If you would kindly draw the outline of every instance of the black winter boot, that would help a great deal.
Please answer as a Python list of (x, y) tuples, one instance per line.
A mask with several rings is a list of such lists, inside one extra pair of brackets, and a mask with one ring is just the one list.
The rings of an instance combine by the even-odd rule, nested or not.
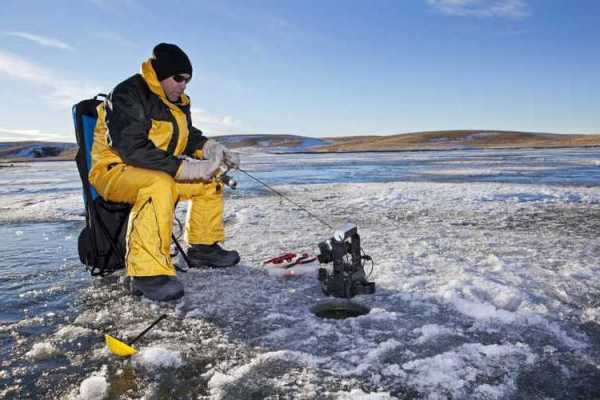
[(187, 255), (190, 261), (190, 267), (195, 268), (209, 267), (210, 268), (221, 268), (233, 266), (240, 262), (240, 257), (237, 251), (232, 251), (224, 250), (217, 242), (212, 245), (192, 245), (188, 250)]
[(130, 285), (131, 291), (134, 295), (142, 295), (149, 299), (157, 301), (166, 301), (180, 299), (184, 294), (184, 288), (182, 283), (173, 276), (161, 275), (157, 276), (131, 277)]

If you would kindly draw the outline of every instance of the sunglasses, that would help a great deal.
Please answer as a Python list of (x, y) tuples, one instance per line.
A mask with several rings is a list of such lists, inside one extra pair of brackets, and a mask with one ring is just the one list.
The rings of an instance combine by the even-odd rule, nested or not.
[(191, 77), (187, 77), (179, 74), (175, 75), (173, 75), (173, 80), (178, 83), (185, 82), (186, 84), (190, 82), (191, 81)]

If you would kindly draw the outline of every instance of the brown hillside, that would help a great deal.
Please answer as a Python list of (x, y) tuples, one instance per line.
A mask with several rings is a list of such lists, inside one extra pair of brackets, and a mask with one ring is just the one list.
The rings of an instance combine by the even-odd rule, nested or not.
[(558, 147), (600, 146), (600, 134), (588, 135), (575, 135), (536, 133), (509, 131), (473, 130), (459, 130), (455, 131), (442, 131), (411, 133), (388, 136), (341, 138), (328, 138), (333, 144), (312, 149), (316, 151), (338, 151), (399, 150), (438, 150), (468, 148), (512, 148), (531, 147), (535, 148)]

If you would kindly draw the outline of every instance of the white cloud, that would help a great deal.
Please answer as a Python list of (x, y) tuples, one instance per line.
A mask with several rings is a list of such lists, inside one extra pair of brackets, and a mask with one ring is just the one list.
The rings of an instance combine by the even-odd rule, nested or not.
[(485, 18), (486, 17), (521, 18), (525, 17), (529, 15), (529, 8), (525, 0), (426, 0), (428, 5), (448, 15), (454, 16), (475, 17)]
[(45, 132), (35, 129), (9, 129), (0, 127), (0, 142), (25, 141), (55, 141), (59, 140), (62, 141), (66, 135), (62, 134), (53, 133)]
[(99, 88), (84, 82), (65, 79), (58, 76), (51, 71), (43, 67), (30, 62), (16, 55), (0, 50), (0, 76), (9, 77), (30, 83), (41, 88), (41, 97), (45, 99), (50, 105), (62, 108), (69, 108), (74, 104), (86, 98), (89, 98), (102, 91)]
[(124, 36), (118, 33), (109, 31), (105, 31), (101, 32), (95, 32), (94, 35), (100, 39), (116, 43), (120, 46), (135, 48), (139, 48), (141, 46), (135, 42), (130, 40)]
[(25, 32), (5, 32), (5, 35), (12, 36), (28, 40), (42, 46), (56, 48), (66, 50), (73, 50), (73, 48), (68, 44), (58, 40)]
[(236, 120), (230, 115), (222, 116), (215, 116), (210, 114), (204, 110), (199, 108), (192, 108), (191, 110), (193, 125), (198, 128), (209, 133), (228, 134), (233, 133), (232, 131), (240, 126), (240, 122)]

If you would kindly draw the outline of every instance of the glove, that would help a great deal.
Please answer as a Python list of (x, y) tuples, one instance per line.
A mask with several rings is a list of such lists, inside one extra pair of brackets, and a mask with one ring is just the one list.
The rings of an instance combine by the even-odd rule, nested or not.
[(183, 158), (175, 176), (176, 181), (182, 182), (199, 181), (197, 180), (207, 181), (211, 180), (213, 176), (218, 169), (220, 164), (214, 161), (208, 160), (198, 160), (190, 158)]
[(225, 147), (219, 143), (212, 139), (208, 139), (204, 144), (202, 149), (204, 154), (204, 158), (216, 162), (219, 166), (224, 160)]
[(218, 163), (218, 165), (224, 164), (229, 167), (234, 169), (239, 168), (240, 164), (239, 154), (232, 152), (224, 146), (212, 139), (208, 139), (203, 146), (204, 158)]
[(235, 169), (239, 169), (240, 167), (240, 158), (238, 153), (233, 152), (226, 149), (225, 153), (224, 154), (224, 161), (226, 165), (230, 168)]

